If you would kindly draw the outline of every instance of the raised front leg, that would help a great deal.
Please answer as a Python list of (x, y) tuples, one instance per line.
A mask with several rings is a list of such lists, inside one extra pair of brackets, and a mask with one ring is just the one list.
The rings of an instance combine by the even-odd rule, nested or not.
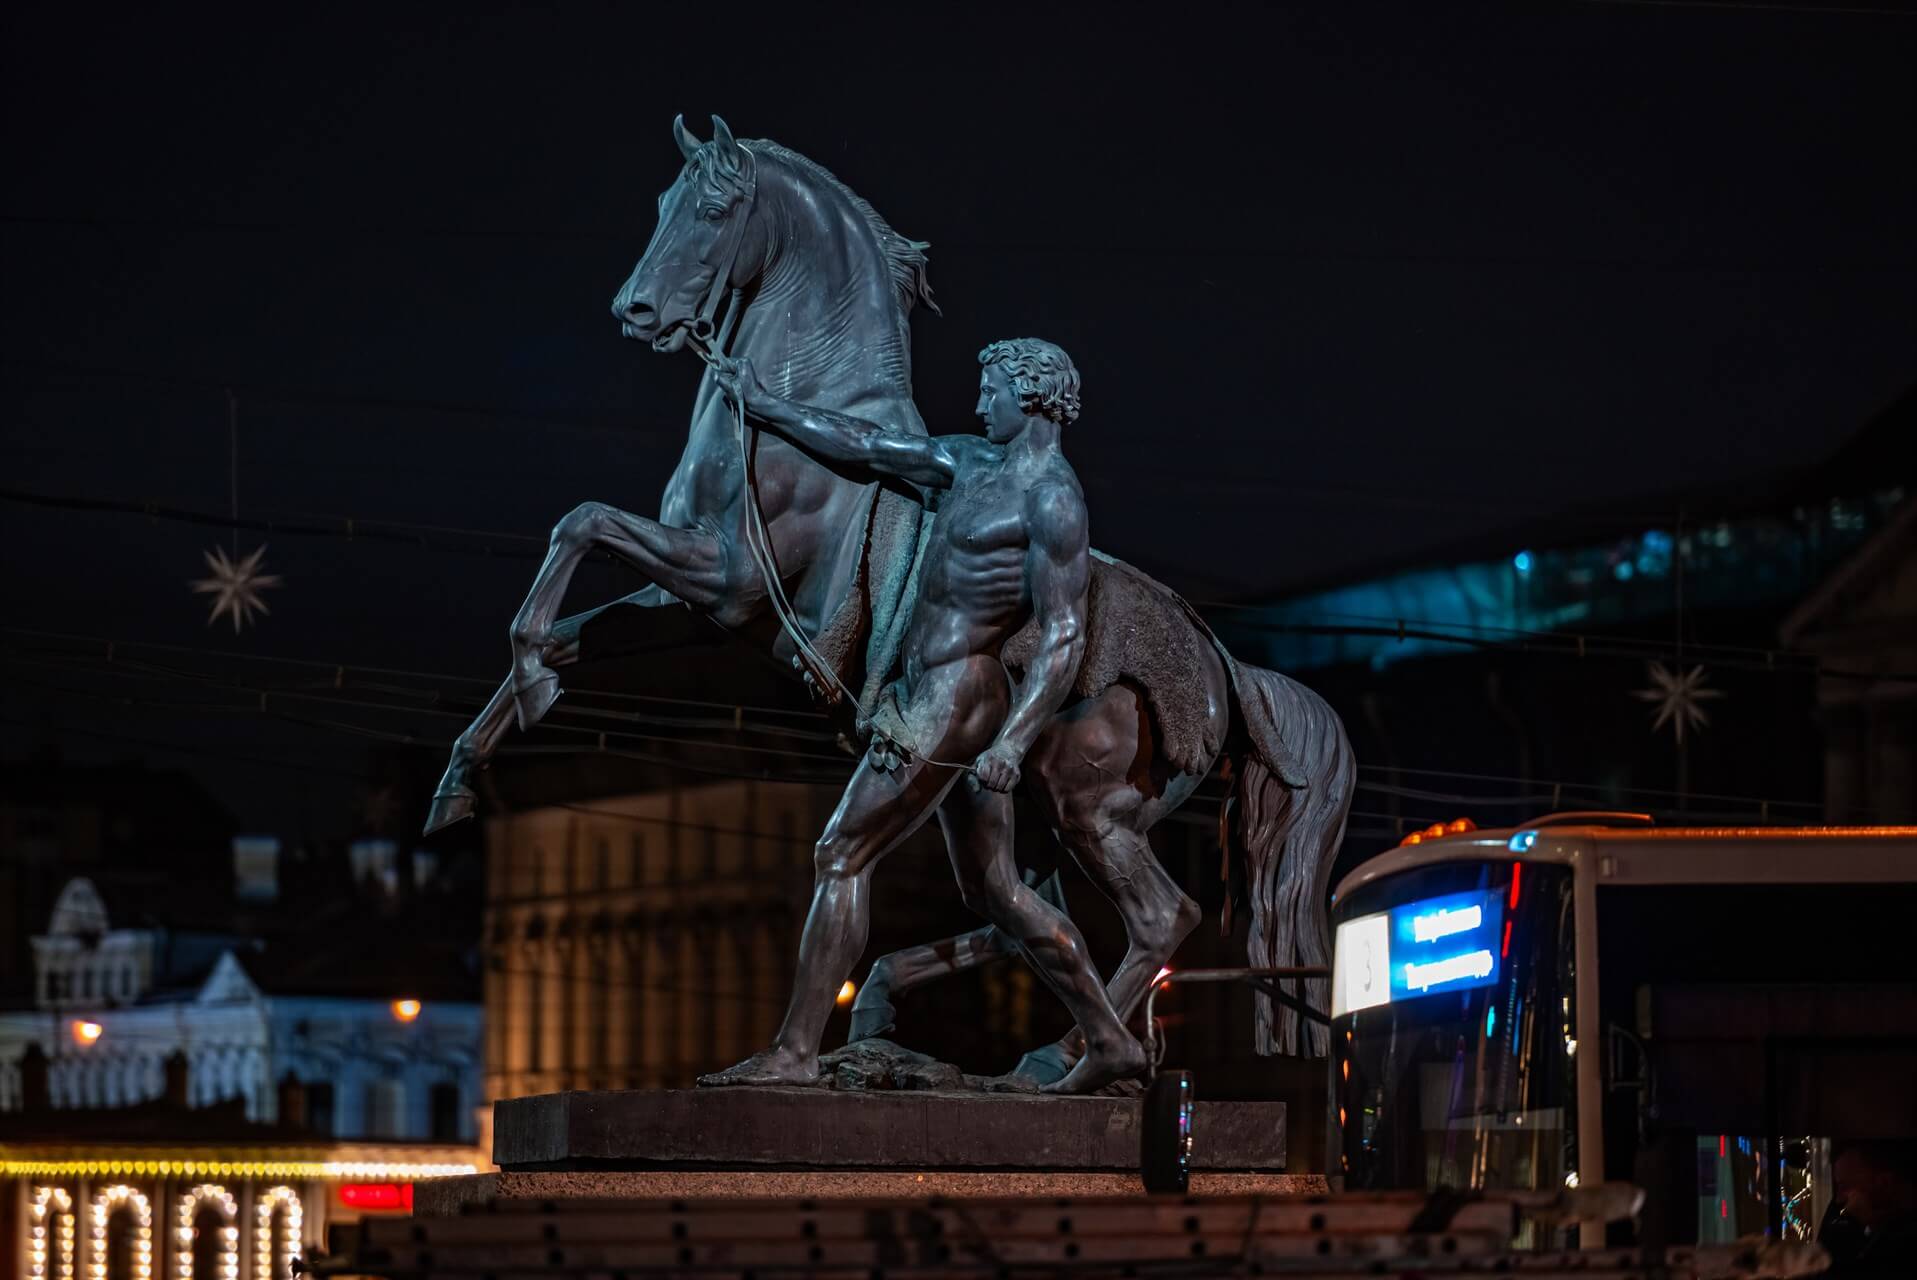
[[(490, 762), (514, 718), (513, 682), (510, 677), (497, 689), (475, 721), (454, 741), (448, 767), (435, 790), (424, 829), (426, 835), (474, 815), (477, 800), (470, 783), (473, 774)], [(670, 601), (655, 587), (648, 587), (619, 600), (554, 622), (551, 637), (543, 655), (545, 663), (558, 668), (578, 660), (580, 636), (586, 623), (607, 610), (621, 605), (656, 607)]]
[(578, 563), (592, 550), (603, 547), (640, 570), (663, 591), (697, 609), (716, 613), (725, 601), (729, 544), (705, 529), (679, 529), (600, 503), (588, 502), (571, 511), (553, 530), (549, 552), (511, 628), (513, 662), (509, 696), (521, 730), (531, 728), (549, 709), (560, 693), (558, 675), (548, 663), (557, 612)]

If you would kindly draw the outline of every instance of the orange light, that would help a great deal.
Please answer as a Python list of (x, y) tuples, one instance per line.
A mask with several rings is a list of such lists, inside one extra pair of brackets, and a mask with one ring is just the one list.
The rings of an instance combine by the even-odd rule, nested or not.
[(1350, 1064), (1348, 1058), (1342, 1062), (1342, 1074), (1344, 1079), (1348, 1080), (1350, 1072)]
[(1423, 834), (1418, 832), (1414, 832), (1404, 838), (1401, 842), (1401, 846), (1410, 846), (1422, 843), (1424, 838)]
[(394, 1017), (401, 1022), (412, 1022), (420, 1015), (422, 1008), (421, 1002), (415, 999), (400, 999), (392, 1002), (391, 1006)]
[(853, 1001), (857, 989), (855, 984), (848, 979), (843, 984), (838, 993), (836, 999), (838, 1005), (848, 1005)]
[(103, 1026), (96, 1022), (84, 1020), (74, 1020), (71, 1025), (71, 1033), (75, 1042), (83, 1046), (90, 1045), (97, 1041), (103, 1033)]
[(1469, 832), (1476, 829), (1475, 823), (1467, 817), (1461, 817), (1451, 820), (1446, 826), (1447, 832), (1451, 834), (1459, 834)]

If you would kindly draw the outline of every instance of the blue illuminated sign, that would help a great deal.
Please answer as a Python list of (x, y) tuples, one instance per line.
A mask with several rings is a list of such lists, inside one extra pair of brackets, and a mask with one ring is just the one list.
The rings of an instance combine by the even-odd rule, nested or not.
[(1502, 890), (1453, 894), (1406, 904), (1389, 910), (1390, 964), (1390, 1001), (1496, 984), (1500, 970), (1504, 903)]
[[(1419, 901), (1339, 923), (1336, 934), (1333, 967), (1333, 1017), (1420, 996), (1493, 985), (1499, 980), (1504, 947), (1505, 893), (1500, 889), (1459, 893)], [(1494, 1023), (1495, 1013), (1487, 1018), (1487, 1037)]]

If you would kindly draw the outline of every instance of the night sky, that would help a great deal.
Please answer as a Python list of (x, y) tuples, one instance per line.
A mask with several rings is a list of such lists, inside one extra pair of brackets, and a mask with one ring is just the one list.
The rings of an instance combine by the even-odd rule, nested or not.
[[(969, 430), (978, 347), (1028, 333), (1061, 342), (1083, 369), (1085, 411), (1065, 445), (1086, 483), (1095, 543), (1202, 599), (1244, 599), (1396, 566), (1564, 512), (1761, 477), (1823, 457), (1916, 378), (1917, 20), (1894, 13), (1612, 3), (1382, 7), (1342, 4), (1079, 9), (1033, 18), (1006, 6), (809, 7), (759, 22), (732, 5), (413, 6), (183, 13), (66, 9), (4, 18), (5, 175), (0, 222), (2, 487), (52, 498), (147, 502), (222, 515), (230, 508), (228, 386), (238, 400), (237, 494), (241, 518), (343, 517), (480, 531), (475, 547), (537, 537), (585, 498), (652, 513), (683, 438), (697, 365), (621, 339), (607, 306), (651, 234), (653, 197), (676, 176), (675, 112), (706, 137), (715, 110), (743, 137), (772, 137), (827, 165), (907, 235), (932, 242), (930, 280), (945, 314), (915, 321), (917, 399), (933, 430)], [(268, 535), (272, 615), (237, 640), (184, 585), (225, 530), (0, 501), (8, 626), (494, 678), (506, 673), (506, 626), (532, 574), (525, 560), (371, 541)], [(151, 749), (153, 742), (353, 771), (366, 741), (280, 721), (103, 705), (56, 668), (19, 665), (0, 702), (0, 746), (193, 767), (248, 824), (276, 827), (288, 784), (244, 763)], [(600, 565), (581, 574), (575, 604), (631, 588), (632, 577)]]

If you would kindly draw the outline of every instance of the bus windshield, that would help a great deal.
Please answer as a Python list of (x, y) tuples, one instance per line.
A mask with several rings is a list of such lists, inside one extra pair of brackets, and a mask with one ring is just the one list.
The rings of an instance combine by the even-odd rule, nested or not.
[(1571, 871), (1562, 865), (1489, 860), (1447, 863), (1409, 870), (1360, 887), (1334, 906), (1333, 1043), (1334, 1149), (1348, 1188), (1545, 1190), (1576, 1184), (1576, 1064)]

